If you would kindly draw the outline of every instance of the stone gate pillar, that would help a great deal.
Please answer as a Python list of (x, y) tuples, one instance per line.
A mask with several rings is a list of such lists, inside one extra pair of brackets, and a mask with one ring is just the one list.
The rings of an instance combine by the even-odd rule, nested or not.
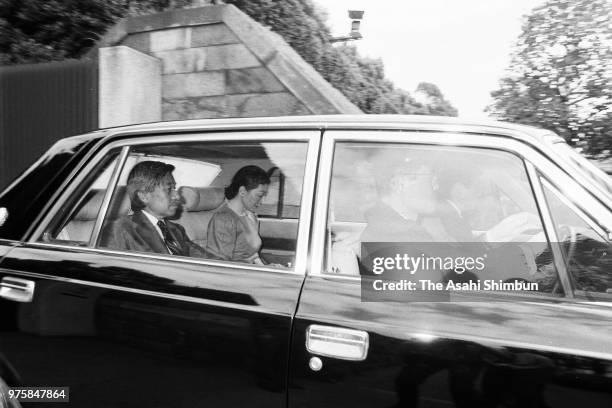
[(288, 45), (281, 37), (260, 25), (232, 5), (212, 5), (124, 19), (108, 31), (92, 53), (98, 53), (100, 68), (100, 127), (160, 120), (175, 120), (208, 118), (324, 114), (361, 113), (359, 109), (327, 82)]

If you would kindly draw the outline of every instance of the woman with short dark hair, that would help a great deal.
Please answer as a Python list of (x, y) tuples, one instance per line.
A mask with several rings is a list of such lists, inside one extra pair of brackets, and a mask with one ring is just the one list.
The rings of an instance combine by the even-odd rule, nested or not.
[(262, 244), (259, 234), (259, 222), (254, 211), (267, 193), (270, 179), (266, 171), (257, 166), (250, 165), (242, 168), (234, 175), (230, 184), (225, 190), (226, 201), (215, 213), (209, 222), (207, 232), (207, 244), (206, 249), (211, 258), (225, 260), (260, 264), (264, 264), (258, 254)]

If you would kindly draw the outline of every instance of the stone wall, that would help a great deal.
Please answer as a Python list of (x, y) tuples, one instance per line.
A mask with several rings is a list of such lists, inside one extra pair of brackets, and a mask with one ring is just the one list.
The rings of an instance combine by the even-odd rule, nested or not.
[(161, 62), (161, 120), (180, 120), (184, 119), (349, 113), (360, 113), (359, 109), (328, 83), (290, 47), (278, 36), (260, 25), (231, 5), (215, 5), (205, 7), (167, 12), (124, 20), (107, 33), (98, 46), (101, 52), (106, 47), (126, 46), (155, 58)]

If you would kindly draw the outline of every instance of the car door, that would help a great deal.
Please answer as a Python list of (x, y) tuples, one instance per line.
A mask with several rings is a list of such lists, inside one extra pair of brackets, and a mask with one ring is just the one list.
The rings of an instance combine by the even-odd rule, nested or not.
[[(493, 135), (472, 135), (431, 129), (427, 132), (393, 131), (326, 131), (322, 149), (319, 192), (314, 224), (312, 266), (304, 285), (294, 326), (289, 393), (289, 406), (345, 407), (478, 407), (524, 406), (571, 407), (580, 404), (604, 407), (612, 404), (612, 350), (610, 346), (612, 309), (607, 305), (581, 301), (566, 262), (566, 253), (577, 250), (575, 225), (560, 230), (553, 220), (538, 172), (552, 178), (570, 201), (578, 201), (599, 224), (610, 226), (610, 211), (547, 158), (519, 141)], [(470, 224), (473, 231), (495, 218), (496, 210), (515, 219), (519, 211), (534, 211), (541, 226), (528, 237), (488, 244), (489, 262), (495, 253), (502, 267), (487, 269), (498, 283), (521, 284), (539, 282), (539, 291), (484, 289), (435, 291), (430, 289), (413, 292), (405, 290), (408, 284), (379, 292), (372, 290), (373, 282), (387, 275), (372, 273), (364, 259), (364, 236), (376, 231), (379, 248), (412, 251), (424, 260), (433, 243), (409, 239), (449, 231), (460, 223), (425, 225), (424, 209), (420, 218), (388, 216), (383, 204), (398, 207), (384, 190), (385, 185), (413, 192), (407, 199), (417, 201), (427, 194), (419, 185), (421, 177), (428, 177), (437, 198), (442, 195), (447, 174), (455, 178), (472, 165), (471, 177), (485, 177), (495, 186), (482, 195), (471, 189), (467, 202), (497, 203), (497, 207), (477, 207)], [(469, 282), (455, 268), (455, 282)], [(423, 157), (433, 164), (409, 166), (411, 161), (423, 163)], [(399, 154), (407, 169), (393, 172), (404, 165), (396, 161)], [(371, 225), (385, 217), (379, 229)], [(440, 282), (426, 275), (419, 279)], [(413, 234), (404, 234), (406, 228), (414, 228)], [(466, 247), (481, 244), (477, 238)], [(534, 263), (528, 262), (528, 252), (534, 256)], [(484, 237), (484, 230), (471, 232)], [(384, 173), (390, 163), (392, 173)], [(567, 238), (559, 236), (565, 230)]]
[[(10, 360), (2, 353), (2, 344), (0, 341), (0, 395), (3, 391), (5, 386), (16, 386), (18, 382), (18, 376), (10, 362)], [(2, 299), (0, 299), (0, 319), (4, 322), (11, 321), (14, 317), (14, 312), (11, 306), (10, 302), (6, 302)], [(0, 262), (8, 252), (18, 244), (18, 242), (7, 240), (0, 240)], [(0, 291), (4, 290), (0, 286)], [(1, 398), (0, 401), (4, 401)]]
[[(109, 142), (79, 173), (27, 242), (10, 252), (0, 265), (0, 276), (3, 286), (3, 315), (7, 316), (0, 333), (1, 351), (13, 367), (22, 387), (69, 387), (70, 406), (94, 407), (261, 406), (286, 406), (286, 380), (292, 319), (304, 276), (316, 163), (320, 133), (316, 131), (246, 132), (242, 131), (132, 138)], [(282, 255), (292, 257), (285, 267), (252, 264), (107, 248), (102, 245), (104, 228), (115, 217), (127, 217), (125, 181), (132, 165), (142, 159), (162, 160), (179, 157), (179, 162), (215, 166), (192, 158), (230, 156), (228, 152), (247, 152), (242, 156), (233, 155), (233, 160), (273, 162), (283, 170), (287, 165), (280, 156), (288, 149), (301, 156), (288, 177), (295, 181), (293, 201), (296, 216), (289, 220), (275, 220), (292, 226), (284, 239), (292, 244)], [(198, 233), (199, 204), (188, 217), (174, 220), (189, 232)], [(175, 164), (176, 179), (202, 181), (206, 174), (193, 174), (192, 167)], [(206, 186), (214, 176), (198, 191), (220, 188)], [(224, 167), (214, 174), (227, 174)]]

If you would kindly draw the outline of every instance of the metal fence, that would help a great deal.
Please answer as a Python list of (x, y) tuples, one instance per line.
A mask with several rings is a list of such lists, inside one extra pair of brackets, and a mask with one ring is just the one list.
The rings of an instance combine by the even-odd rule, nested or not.
[(65, 61), (61, 62), (6, 67), (0, 68), (0, 190), (5, 187), (58, 139), (96, 129), (98, 125), (98, 65), (96, 61)]

